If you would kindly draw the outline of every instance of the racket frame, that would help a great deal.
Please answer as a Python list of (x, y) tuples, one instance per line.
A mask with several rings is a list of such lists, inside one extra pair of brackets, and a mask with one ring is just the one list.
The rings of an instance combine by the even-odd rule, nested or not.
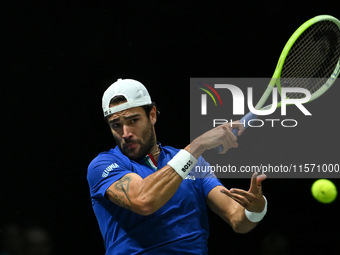
[[(327, 20), (332, 22), (336, 24), (340, 28), (340, 21), (334, 17), (329, 15), (320, 15), (310, 19), (301, 25), (291, 36), (285, 45), (282, 51), (277, 64), (276, 68), (267, 88), (258, 102), (255, 107), (256, 110), (268, 108), (270, 106), (262, 107), (267, 100), (271, 93), (273, 89), (276, 85), (281, 96), (281, 87), (280, 80), (282, 68), (285, 60), (290, 50), (296, 41), (306, 29), (318, 22)], [(332, 74), (321, 88), (314, 92), (311, 96), (309, 102), (314, 100), (319, 97), (327, 91), (331, 86), (339, 75), (340, 71), (340, 57)], [(280, 101), (277, 105), (277, 108), (281, 106)]]
[[(263, 106), (266, 101), (271, 94), (274, 87), (277, 86), (278, 90), (281, 96), (281, 88), (280, 79), (283, 65), (288, 54), (295, 42), (304, 31), (311, 26), (321, 21), (330, 21), (336, 24), (340, 30), (340, 21), (334, 17), (329, 15), (320, 15), (312, 18), (303, 23), (298, 29), (294, 32), (286, 43), (282, 51), (278, 61), (273, 75), (266, 89), (258, 102), (255, 107), (255, 109), (260, 110), (264, 110), (270, 108), (271, 104), (264, 107)], [(310, 99), (308, 102), (312, 101), (319, 97), (327, 91), (335, 81), (338, 76), (340, 72), (340, 57), (333, 72), (324, 85), (312, 94)], [(252, 119), (256, 119), (257, 115), (250, 112), (243, 117), (240, 120), (246, 129), (248, 126), (248, 122)], [(238, 129), (235, 127), (232, 131), (235, 136), (238, 137)], [(223, 152), (223, 147), (224, 146), (220, 145), (214, 149), (216, 149), (220, 152)], [(281, 107), (281, 102), (277, 102), (277, 108)]]

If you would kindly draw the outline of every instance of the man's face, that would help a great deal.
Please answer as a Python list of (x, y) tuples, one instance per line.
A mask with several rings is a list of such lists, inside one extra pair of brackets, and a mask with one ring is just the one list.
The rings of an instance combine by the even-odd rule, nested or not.
[(118, 112), (108, 117), (108, 121), (110, 126), (111, 131), (117, 144), (124, 155), (128, 156), (131, 160), (136, 160), (141, 158), (150, 152), (151, 148), (155, 145), (156, 141), (154, 129), (154, 125), (156, 121), (155, 108), (151, 110), (150, 115), (150, 120), (146, 115), (144, 109), (140, 107), (136, 107)]

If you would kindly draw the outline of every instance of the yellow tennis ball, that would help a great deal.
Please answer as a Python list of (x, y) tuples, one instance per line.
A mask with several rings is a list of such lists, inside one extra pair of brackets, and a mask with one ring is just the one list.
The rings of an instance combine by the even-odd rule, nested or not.
[(313, 195), (316, 200), (322, 203), (331, 203), (336, 199), (337, 195), (337, 189), (334, 183), (331, 181), (327, 179), (319, 179), (314, 182), (311, 188), (312, 195)]

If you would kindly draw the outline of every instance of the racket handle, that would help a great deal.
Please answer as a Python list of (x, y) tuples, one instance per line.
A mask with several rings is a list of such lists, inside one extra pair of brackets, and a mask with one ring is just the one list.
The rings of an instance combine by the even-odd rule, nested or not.
[[(249, 113), (245, 115), (245, 116), (240, 119), (240, 121), (243, 125), (245, 129), (247, 129), (249, 125), (249, 123), (248, 125), (249, 120), (258, 118), (257, 117), (256, 115), (251, 112), (249, 112)], [(223, 151), (223, 146), (221, 145), (217, 146), (219, 147), (215, 147), (215, 148), (219, 153)], [(232, 132), (237, 138), (238, 136), (238, 130), (239, 129), (235, 128), (233, 130), (232, 128)]]

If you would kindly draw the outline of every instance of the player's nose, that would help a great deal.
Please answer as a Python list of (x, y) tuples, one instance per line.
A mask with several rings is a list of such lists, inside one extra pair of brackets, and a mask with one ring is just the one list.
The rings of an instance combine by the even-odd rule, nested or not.
[(122, 138), (124, 139), (128, 139), (132, 137), (133, 135), (131, 131), (131, 128), (127, 125), (123, 125), (123, 127), (122, 132), (123, 130)]

